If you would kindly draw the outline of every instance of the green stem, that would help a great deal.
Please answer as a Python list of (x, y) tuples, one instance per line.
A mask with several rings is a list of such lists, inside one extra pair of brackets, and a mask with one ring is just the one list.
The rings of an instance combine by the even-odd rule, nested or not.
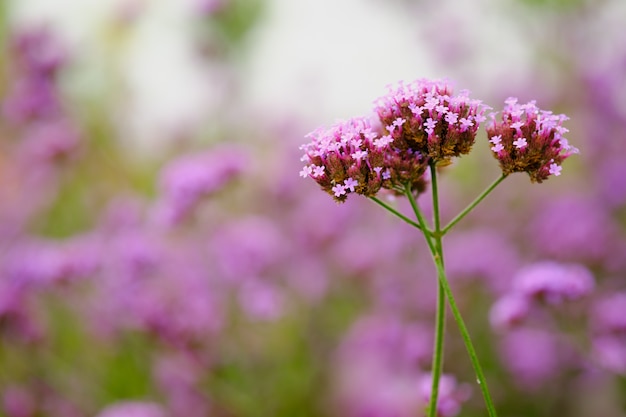
[(507, 177), (504, 173), (497, 179), (471, 203), (462, 211), (446, 226), (440, 232), (441, 236), (445, 235), (449, 230), (461, 220), (487, 196), (498, 185)]
[[(463, 340), (482, 392), (489, 416), (493, 417), (497, 416), (488, 388), (487, 383), (468, 331), (457, 305), (446, 277), (441, 257), (437, 250), (436, 245), (428, 235), (426, 240), (438, 272), (438, 279), (444, 291)], [(420, 225), (425, 230), (426, 224), (423, 216), (411, 192), (409, 184), (405, 188), (405, 194), (409, 200)]]
[[(428, 417), (437, 417), (437, 404), (438, 400), (440, 379), (443, 368), (443, 352), (445, 328), (445, 317), (446, 313), (445, 306), (445, 292), (441, 280), (438, 280), (436, 316), (435, 330), (434, 349), (431, 369), (432, 379), (431, 393), (428, 410)], [(437, 173), (435, 164), (432, 160), (430, 163), (432, 196), (433, 206), (433, 215), (435, 247), (439, 256), (441, 267), (444, 268), (441, 231), (438, 191)]]
[(416, 222), (405, 216), (401, 213), (386, 203), (379, 199), (375, 197), (370, 197), (371, 201), (372, 200), (401, 219), (412, 226), (420, 230), (420, 226)]

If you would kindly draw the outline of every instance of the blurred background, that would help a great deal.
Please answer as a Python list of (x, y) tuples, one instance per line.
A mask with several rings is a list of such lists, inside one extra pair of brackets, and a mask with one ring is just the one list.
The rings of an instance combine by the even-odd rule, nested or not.
[[(301, 150), (306, 134), (321, 125), (371, 112), (373, 101), (399, 80), (447, 77), (497, 110), (510, 95), (569, 116), (567, 139), (581, 151), (564, 163), (563, 175), (535, 185), (522, 173), (509, 178), (445, 238), (446, 268), (473, 338), (500, 416), (626, 416), (626, 3), (621, 0), (151, 0), (2, 0), (0, 8), (0, 417), (296, 416), (399, 417), (423, 415), (428, 400), (437, 279), (421, 235), (365, 199), (352, 198), (339, 206), (311, 180), (299, 178)], [(442, 207), (445, 224), (500, 174), (482, 130), (472, 153), (441, 171)], [(454, 322), (447, 325), (446, 358), (438, 408), (440, 416), (485, 416), (484, 404)], [(408, 214), (406, 201), (391, 202)], [(428, 211), (429, 197), (418, 201)]]

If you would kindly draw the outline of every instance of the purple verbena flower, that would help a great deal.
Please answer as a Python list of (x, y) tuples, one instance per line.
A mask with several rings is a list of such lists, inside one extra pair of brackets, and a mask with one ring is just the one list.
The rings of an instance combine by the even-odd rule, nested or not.
[(346, 194), (346, 188), (345, 186), (340, 184), (335, 184), (337, 185), (333, 186), (331, 190), (333, 191), (335, 197), (338, 198)]
[[(344, 202), (350, 192), (372, 197), (382, 188), (401, 193), (407, 184), (416, 193), (422, 192), (425, 187), (423, 175), (430, 160), (446, 164), (452, 157), (468, 153), (473, 145), (480, 122), (485, 120), (484, 113), (487, 108), (478, 100), (470, 99), (466, 90), (454, 95), (450, 84), (443, 80), (419, 79), (408, 84), (401, 82), (395, 87), (390, 87), (389, 93), (375, 101), (375, 111), (381, 123), (362, 117), (339, 122), (327, 129), (320, 128), (307, 135), (312, 141), (300, 147), (305, 153), (301, 160), (307, 165), (299, 172), (302, 177), (311, 177), (337, 201)], [(314, 171), (315, 167), (324, 167), (324, 175)], [(352, 179), (350, 187), (344, 183), (348, 178)]]
[(561, 174), (562, 167), (553, 162), (550, 165), (549, 170), (549, 174), (556, 176), (560, 176)]
[[(515, 172), (526, 172), (530, 177), (531, 181), (540, 183), (545, 180), (551, 175), (558, 176), (561, 170), (561, 163), (572, 154), (578, 153), (578, 149), (572, 147), (562, 135), (567, 130), (561, 124), (568, 119), (564, 114), (555, 115), (548, 111), (540, 110), (533, 101), (523, 105), (518, 104), (516, 98), (510, 98), (505, 101), (505, 106), (502, 112), (501, 121), (497, 121), (494, 113), (487, 127), (487, 134), (490, 140), (495, 145), (490, 148), (494, 152), (494, 156), (499, 162), (504, 175), (508, 175)], [(492, 141), (495, 136), (500, 138), (497, 143)]]
[(444, 118), (445, 121), (449, 123), (447, 124), (455, 124), (458, 120), (458, 114), (454, 113), (448, 112)]
[(497, 144), (491, 147), (491, 150), (499, 154), (500, 152), (504, 150), (504, 146), (500, 143), (497, 143)]
[(402, 118), (405, 122), (401, 131), (394, 129), (389, 133), (395, 140), (404, 142), (409, 148), (433, 159), (438, 162), (448, 160), (452, 157), (468, 153), (473, 145), (476, 133), (486, 107), (482, 105), (480, 101), (470, 99), (466, 90), (455, 96), (451, 85), (446, 80), (437, 80), (419, 79), (409, 83), (400, 83), (394, 87), (390, 87), (388, 94), (375, 100), (375, 109), (384, 127), (392, 126), (395, 120)]
[(513, 143), (514, 146), (518, 149), (522, 149), (527, 146), (527, 140), (524, 138), (517, 138)]
[(345, 180), (344, 185), (345, 188), (351, 190), (349, 191), (354, 192), (355, 190), (355, 186), (357, 186), (359, 182), (351, 178), (349, 178)]
[(368, 196), (375, 196), (381, 188), (392, 190), (402, 189), (408, 182), (415, 191), (423, 190), (424, 186), (423, 176), (427, 162), (420, 154), (413, 151), (403, 139), (394, 139), (394, 135), (401, 134), (406, 120), (400, 117), (395, 117), (387, 128), (389, 135), (382, 135), (369, 118), (355, 118), (339, 122), (327, 129), (320, 128), (307, 135), (312, 141), (300, 147), (305, 153), (302, 159), (306, 164), (300, 173), (301, 177), (311, 177), (328, 193), (337, 201), (342, 202), (352, 193)]

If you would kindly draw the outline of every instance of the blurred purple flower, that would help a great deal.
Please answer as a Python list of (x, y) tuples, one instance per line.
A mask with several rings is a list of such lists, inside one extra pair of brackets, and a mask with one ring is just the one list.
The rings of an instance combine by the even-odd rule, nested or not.
[(390, 259), (397, 259), (398, 252), (393, 253), (394, 245), (389, 241), (394, 238), (382, 230), (375, 231), (375, 226), (352, 230), (337, 241), (333, 248), (331, 255), (338, 266), (346, 275), (363, 276), (377, 268), (385, 268)]
[(188, 155), (180, 157), (163, 168), (160, 177), (160, 200), (157, 204), (157, 217), (167, 224), (178, 224), (190, 215), (202, 199), (207, 197), (219, 191), (234, 178), (246, 170), (248, 161), (247, 153), (240, 149), (230, 146), (224, 146), (207, 152)]
[(624, 155), (624, 149), (621, 152), (610, 155), (605, 155), (602, 159), (602, 163), (597, 166), (596, 185), (599, 189), (601, 198), (612, 208), (618, 208), (626, 205), (626, 158)]
[(509, 286), (509, 278), (519, 265), (519, 256), (514, 246), (500, 233), (495, 230), (485, 229), (475, 229), (452, 234), (446, 238), (445, 254), (446, 266), (450, 279), (473, 278), (485, 280), (492, 290), (497, 291)]
[(4, 116), (13, 123), (24, 123), (30, 121), (48, 118), (59, 115), (60, 111), (60, 104), (57, 95), (56, 87), (50, 80), (36, 76), (27, 76), (15, 81), (12, 88), (2, 104)]
[(594, 290), (595, 284), (594, 278), (592, 274), (585, 266), (578, 264), (563, 264), (555, 262), (545, 261), (532, 264), (521, 269), (514, 277), (512, 287), (513, 292), (531, 298), (536, 298), (544, 301), (550, 304), (558, 304), (564, 301), (573, 301), (590, 294)]
[(235, 219), (214, 232), (209, 247), (216, 266), (222, 277), (231, 282), (240, 282), (256, 278), (272, 266), (282, 260), (288, 248), (286, 239), (278, 228), (276, 223), (268, 218), (259, 216), (250, 216), (246, 218)]
[(380, 362), (391, 369), (419, 369), (420, 365), (429, 367), (433, 348), (432, 344), (433, 332), (429, 327), (418, 323), (404, 323), (396, 317), (389, 315), (375, 314), (361, 317), (351, 328), (344, 338), (338, 352), (340, 360), (360, 362), (361, 361), (375, 361)]
[(121, 278), (132, 280), (140, 279), (148, 276), (156, 272), (163, 262), (167, 260), (165, 253), (166, 249), (160, 239), (152, 233), (138, 229), (128, 228), (112, 236), (103, 238), (103, 245), (111, 249), (105, 254), (107, 273), (117, 275)]
[(168, 413), (163, 408), (163, 407), (155, 403), (143, 401), (123, 401), (108, 406), (102, 410), (97, 415), (97, 417), (167, 417)]
[(229, 1), (227, 0), (192, 0), (194, 9), (201, 15), (204, 16), (211, 16), (217, 14), (227, 6)]
[(13, 122), (20, 123), (36, 119), (41, 119), (60, 114), (60, 107), (55, 77), (57, 71), (65, 61), (65, 52), (49, 30), (42, 28), (30, 28), (13, 35), (10, 51), (12, 53), (14, 70), (18, 77), (3, 103), (3, 111), (6, 117)]
[(106, 336), (116, 335), (120, 330), (135, 329), (156, 336), (161, 342), (184, 350), (191, 346), (200, 346), (221, 329), (223, 319), (219, 295), (213, 286), (206, 263), (202, 261), (199, 244), (168, 244), (149, 234), (144, 236), (128, 231), (116, 239), (106, 240), (104, 244), (114, 248), (104, 259), (100, 277), (92, 283), (96, 286), (95, 296), (86, 307), (97, 329)]
[(491, 326), (495, 329), (508, 329), (524, 321), (530, 310), (530, 304), (528, 298), (517, 294), (513, 294), (511, 295), (506, 295), (498, 300), (496, 302), (491, 308), (489, 315), (489, 319)]
[(239, 289), (239, 302), (243, 311), (253, 320), (276, 320), (282, 316), (285, 308), (285, 300), (281, 292), (277, 287), (256, 281), (246, 281)]
[(6, 278), (15, 283), (15, 285), (38, 288), (42, 288), (59, 283), (87, 277), (95, 271), (99, 264), (96, 249), (90, 239), (77, 236), (66, 241), (40, 240), (32, 240), (23, 242), (12, 247), (4, 259), (3, 272)]
[(36, 415), (36, 401), (31, 391), (26, 387), (12, 385), (4, 388), (1, 394), (2, 406), (3, 415), (7, 417), (31, 417)]
[(338, 364), (335, 368), (338, 372), (334, 379), (335, 387), (336, 408), (340, 409), (339, 415), (350, 417), (412, 417), (419, 414), (425, 406), (419, 397), (420, 380), (421, 374), (414, 370), (391, 370), (379, 361), (362, 360), (358, 357), (353, 360)]
[(348, 201), (344, 210), (338, 210), (335, 204), (325, 196), (319, 193), (308, 193), (300, 199), (286, 216), (288, 216), (291, 232), (291, 237), (297, 242), (298, 247), (309, 250), (315, 250), (333, 239), (341, 236), (351, 218), (355, 217), (355, 213), (358, 209)]
[(604, 334), (622, 334), (626, 336), (626, 292), (619, 292), (604, 297), (594, 303), (592, 310), (591, 322), (594, 332)]
[(21, 146), (20, 151), (25, 162), (32, 169), (39, 169), (39, 165), (53, 165), (57, 163), (61, 163), (75, 156), (79, 148), (80, 142), (80, 135), (70, 121), (61, 119), (53, 119), (51, 120), (31, 125), (25, 133)]
[(66, 62), (66, 52), (57, 39), (50, 30), (44, 27), (33, 27), (31, 28), (25, 28), (17, 32), (11, 39), (11, 50), (21, 70), (32, 73), (48, 76), (53, 76), (60, 66)]
[(160, 389), (164, 393), (167, 406), (173, 416), (205, 417), (209, 415), (210, 402), (198, 386), (207, 370), (209, 365), (195, 356), (182, 353), (178, 351), (159, 356), (155, 362), (154, 377)]
[(592, 342), (591, 355), (594, 360), (603, 368), (611, 372), (624, 375), (626, 374), (626, 335), (622, 335), (621, 337), (608, 335), (609, 336), (602, 336), (594, 337)]
[[(454, 417), (460, 413), (462, 403), (467, 401), (471, 395), (471, 387), (467, 384), (458, 384), (454, 376), (443, 374), (439, 381), (439, 395), (437, 401), (437, 416), (442, 417)], [(425, 404), (429, 404), (432, 388), (432, 375), (428, 374), (420, 380), (420, 394)]]
[[(179, 264), (176, 275), (157, 277), (137, 285), (127, 302), (123, 315), (130, 315), (141, 328), (158, 336), (166, 343), (182, 348), (208, 342), (208, 337), (219, 331), (222, 325), (222, 314), (217, 297), (208, 284), (206, 278), (191, 270), (185, 272), (185, 267)], [(170, 278), (176, 276), (176, 280)]]
[(138, 196), (119, 194), (108, 202), (108, 204), (101, 214), (99, 220), (98, 231), (103, 234), (116, 233), (129, 230), (137, 230), (143, 223), (145, 208), (144, 202)]
[(529, 236), (532, 245), (538, 252), (550, 257), (566, 261), (587, 262), (598, 262), (621, 255), (615, 252), (617, 244), (615, 231), (618, 227), (605, 208), (593, 200), (583, 196), (570, 195), (548, 201), (543, 207), (539, 207), (528, 228)]
[(500, 352), (503, 364), (510, 370), (518, 386), (533, 390), (537, 390), (540, 386), (558, 373), (566, 358), (566, 351), (560, 343), (554, 333), (540, 329), (518, 328), (506, 334), (501, 341)]

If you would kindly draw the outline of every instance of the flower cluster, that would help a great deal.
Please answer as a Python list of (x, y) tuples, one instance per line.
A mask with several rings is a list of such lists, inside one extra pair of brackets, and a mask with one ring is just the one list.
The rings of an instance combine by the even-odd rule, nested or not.
[(569, 118), (562, 114), (556, 115), (549, 111), (540, 110), (533, 101), (523, 104), (518, 104), (517, 98), (510, 97), (505, 102), (500, 121), (496, 121), (496, 114), (491, 114), (491, 120), (487, 127), (487, 132), (493, 155), (499, 161), (502, 171), (506, 175), (516, 172), (527, 172), (532, 182), (540, 183), (545, 180), (551, 175), (559, 176), (562, 169), (561, 164), (566, 158), (573, 154), (578, 153), (578, 149), (569, 145), (568, 141), (562, 135), (569, 131), (561, 124)]
[(395, 88), (391, 87), (388, 94), (376, 100), (374, 109), (381, 123), (362, 117), (339, 122), (328, 129), (318, 129), (306, 136), (313, 140), (300, 148), (306, 152), (302, 159), (306, 164), (300, 174), (303, 178), (310, 177), (337, 200), (343, 202), (350, 192), (372, 197), (382, 188), (399, 192), (409, 183), (414, 192), (424, 191), (425, 183), (422, 177), (429, 162), (445, 163), (453, 157), (468, 153), (473, 145), (478, 127), (485, 118), (483, 114), (486, 108), (480, 101), (470, 99), (466, 90), (455, 96), (450, 85), (446, 81), (420, 79), (408, 84), (401, 83)]
[(386, 131), (391, 138), (405, 142), (412, 149), (439, 162), (448, 161), (451, 157), (469, 153), (474, 142), (480, 123), (485, 120), (484, 113), (487, 108), (478, 100), (470, 99), (468, 90), (462, 90), (456, 97), (451, 86), (446, 80), (419, 79), (407, 84), (400, 82), (395, 88), (390, 86), (388, 94), (375, 100), (375, 109)]
[(308, 135), (313, 140), (300, 148), (306, 152), (302, 159), (306, 164), (300, 173), (303, 178), (312, 177), (327, 192), (342, 203), (350, 192), (372, 197), (382, 188), (400, 192), (404, 185), (410, 183), (413, 190), (419, 191), (424, 189), (424, 181), (422, 177), (427, 167), (427, 159), (401, 141), (397, 141), (388, 135), (382, 136), (367, 118), (354, 118), (349, 120), (338, 122), (327, 130), (318, 129)]

